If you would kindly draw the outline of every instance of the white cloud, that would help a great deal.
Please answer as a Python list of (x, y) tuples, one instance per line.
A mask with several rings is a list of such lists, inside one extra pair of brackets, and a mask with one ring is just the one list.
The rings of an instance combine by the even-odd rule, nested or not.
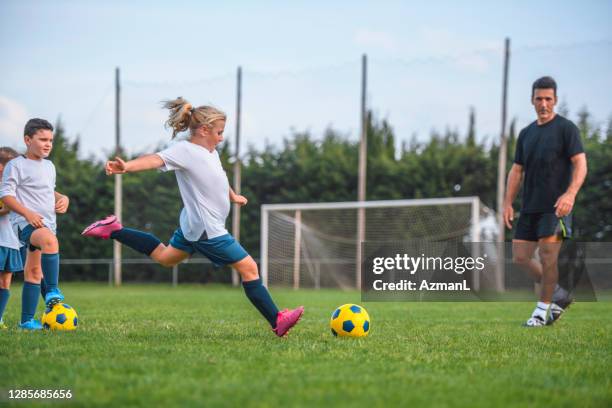
[(368, 30), (358, 30), (354, 37), (354, 42), (358, 45), (370, 48), (379, 48), (388, 51), (394, 52), (398, 50), (397, 42), (393, 36), (387, 32), (382, 31)]
[(3, 145), (7, 144), (13, 147), (21, 147), (23, 128), (28, 118), (28, 113), (23, 105), (7, 97), (0, 95), (0, 140)]

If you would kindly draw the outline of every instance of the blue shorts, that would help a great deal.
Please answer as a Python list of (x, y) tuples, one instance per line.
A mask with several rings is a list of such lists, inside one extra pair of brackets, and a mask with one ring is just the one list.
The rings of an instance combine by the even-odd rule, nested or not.
[(0, 272), (22, 272), (24, 268), (20, 252), (19, 250), (0, 246)]
[(217, 266), (232, 264), (245, 258), (249, 255), (245, 250), (232, 235), (226, 234), (209, 240), (204, 233), (201, 239), (197, 241), (188, 241), (184, 236), (180, 227), (174, 232), (169, 244), (175, 248), (186, 252), (193, 256), (196, 251), (204, 255), (209, 259)]
[(20, 240), (27, 249), (30, 245), (30, 240), (31, 236), (35, 229), (32, 225), (27, 225), (24, 229), (18, 228), (18, 236), (19, 242)]
[(32, 233), (37, 229), (32, 226), (33, 225), (28, 224), (25, 228), (21, 229), (22, 228), (18, 228), (18, 238), (21, 243), (22, 243), (22, 250), (25, 246), (26, 249), (34, 250), (39, 249), (41, 248), (33, 247), (30, 243), (30, 241)]
[(24, 229), (18, 228), (18, 238), (22, 245), (19, 251), (24, 266), (26, 261), (27, 255), (28, 250), (34, 251), (40, 248), (33, 247), (30, 243), (30, 239), (32, 234), (35, 230), (33, 226), (28, 224)]

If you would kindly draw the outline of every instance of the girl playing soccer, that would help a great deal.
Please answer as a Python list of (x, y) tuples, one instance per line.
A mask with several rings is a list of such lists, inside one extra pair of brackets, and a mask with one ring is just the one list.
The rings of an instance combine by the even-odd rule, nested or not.
[(172, 139), (177, 133), (187, 130), (191, 131), (189, 140), (179, 141), (161, 152), (143, 156), (127, 162), (118, 157), (106, 163), (105, 170), (108, 175), (155, 169), (166, 171), (174, 170), (184, 207), (180, 215), (180, 226), (176, 229), (167, 246), (151, 234), (123, 227), (114, 215), (93, 223), (84, 230), (82, 235), (105, 239), (112, 238), (150, 257), (161, 265), (168, 267), (176, 265), (197, 251), (209, 258), (216, 265), (231, 265), (241, 276), (246, 295), (259, 312), (267, 319), (276, 335), (282, 337), (297, 323), (303, 313), (304, 307), (279, 312), (268, 291), (262, 284), (255, 261), (225, 228), (225, 222), (230, 210), (230, 202), (244, 205), (248, 202), (244, 196), (238, 195), (229, 187), (229, 182), (215, 147), (222, 141), (226, 118), (226, 114), (210, 106), (194, 107), (181, 97), (164, 103), (164, 107), (171, 111), (166, 125), (173, 129)]

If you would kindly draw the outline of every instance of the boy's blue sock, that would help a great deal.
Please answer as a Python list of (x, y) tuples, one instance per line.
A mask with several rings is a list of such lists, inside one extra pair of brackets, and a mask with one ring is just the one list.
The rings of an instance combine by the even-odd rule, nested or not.
[(27, 246), (25, 245), (21, 247), (20, 248), (19, 250), (22, 261), (23, 266), (25, 267), (27, 255)]
[(0, 321), (2, 321), (3, 314), (4, 312), (10, 296), (10, 289), (0, 288)]
[(44, 276), (41, 280), (41, 285), (40, 283), (41, 290), (40, 290), (42, 298), (43, 298), (44, 301), (46, 295), (48, 292), (48, 288), (44, 278)]
[(131, 248), (139, 252), (148, 256), (161, 244), (160, 240), (152, 234), (125, 227), (120, 230), (111, 233), (110, 238), (114, 239)]
[(37, 308), (40, 291), (40, 284), (37, 284), (25, 281), (23, 286), (22, 295), (22, 309), (21, 324), (33, 318)]
[(251, 302), (257, 309), (269, 322), (273, 329), (276, 327), (276, 322), (278, 310), (271, 297), (266, 287), (262, 283), (260, 278), (252, 281), (243, 282), (242, 284), (247, 297), (248, 297)]
[(56, 290), (58, 286), (59, 274), (59, 253), (51, 254), (47, 254), (43, 253), (41, 257), (41, 266), (43, 274), (44, 280), (44, 284), (41, 281), (41, 289), (44, 285), (44, 289), (47, 292), (51, 291)]

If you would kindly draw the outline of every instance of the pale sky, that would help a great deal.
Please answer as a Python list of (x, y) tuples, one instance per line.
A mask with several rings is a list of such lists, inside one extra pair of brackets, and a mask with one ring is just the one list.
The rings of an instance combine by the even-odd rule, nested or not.
[(61, 117), (70, 138), (80, 135), (82, 154), (101, 157), (114, 146), (114, 69), (120, 66), (122, 81), (122, 142), (130, 152), (152, 151), (157, 144), (169, 140), (170, 133), (162, 127), (167, 114), (160, 107), (160, 100), (182, 96), (197, 105), (213, 104), (228, 113), (226, 137), (233, 142), (235, 133), (236, 66), (243, 66), (242, 144), (261, 149), (266, 141), (279, 146), (292, 130), (309, 130), (317, 138), (330, 126), (353, 139), (359, 138), (360, 55), (368, 54), (368, 106), (391, 122), (400, 142), (414, 135), (425, 141), (432, 129), (456, 128), (465, 134), (470, 106), (476, 107), (478, 137), (499, 137), (501, 110), (502, 52), (504, 37), (511, 37), (509, 112), (522, 128), (535, 118), (529, 100), (531, 82), (542, 75), (551, 75), (558, 80), (560, 99), (568, 104), (572, 120), (579, 109), (587, 105), (597, 123), (605, 124), (611, 115), (612, 63), (612, 1), (520, 1), (504, 2), (486, 1), (373, 2), (301, 2), (239, 1), (217, 2), (27, 1), (0, 1), (0, 144), (21, 148), (23, 126), (29, 117), (42, 117), (54, 122)]

